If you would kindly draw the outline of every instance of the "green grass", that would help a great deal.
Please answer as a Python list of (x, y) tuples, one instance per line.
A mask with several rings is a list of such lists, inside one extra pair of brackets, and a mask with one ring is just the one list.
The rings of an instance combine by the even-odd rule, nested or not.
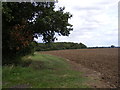
[(30, 59), (28, 59), (28, 56), (24, 57), (23, 60), (26, 61), (31, 59), (32, 63), (28, 66), (27, 67), (17, 66), (3, 66), (3, 73), (2, 77), (3, 81), (3, 88), (7, 88), (18, 85), (28, 85), (32, 88), (88, 88), (88, 86), (84, 85), (84, 81), (85, 83), (87, 80), (86, 78), (82, 77), (82, 73), (72, 70), (69, 64), (63, 58), (59, 58), (55, 56), (50, 55), (46, 55), (40, 54), (36, 52), (36, 54), (35, 55), (30, 57)]

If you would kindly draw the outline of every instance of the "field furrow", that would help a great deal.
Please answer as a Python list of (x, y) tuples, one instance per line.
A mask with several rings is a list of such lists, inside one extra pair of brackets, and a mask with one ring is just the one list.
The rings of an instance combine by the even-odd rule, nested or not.
[(101, 73), (102, 74), (101, 79), (111, 84), (111, 86), (115, 86), (113, 85), (117, 86), (118, 84), (118, 48), (107, 48), (103, 49), (79, 49), (65, 50), (51, 51), (39, 52), (41, 53), (50, 54), (65, 58), (71, 61), (73, 61), (77, 63), (81, 63), (79, 64), (83, 65), (88, 68), (92, 69)]

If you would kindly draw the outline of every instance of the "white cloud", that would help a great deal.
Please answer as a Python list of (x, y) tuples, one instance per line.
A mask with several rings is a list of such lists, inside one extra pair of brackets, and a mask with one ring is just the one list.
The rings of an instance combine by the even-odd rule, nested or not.
[(82, 42), (89, 46), (110, 46), (111, 44), (118, 45), (118, 1), (120, 0), (59, 0), (59, 2), (55, 5), (60, 6), (65, 6), (66, 8), (65, 12), (66, 11), (68, 11), (73, 14), (73, 18), (70, 20), (69, 21), (73, 26), (74, 30), (73, 31), (70, 35), (69, 37), (60, 36), (60, 38), (58, 35), (58, 41), (56, 42), (63, 41), (79, 42), (77, 43)]
[(114, 45), (118, 45), (118, 1), (120, 0), (58, 0), (58, 3), (56, 3), (56, 9), (58, 9), (58, 7), (62, 7), (65, 6), (65, 12), (70, 12), (73, 16), (69, 21), (73, 26), (73, 30), (69, 36), (70, 37), (64, 36), (57, 36), (58, 40), (58, 41), (55, 42), (65, 42), (63, 41), (70, 42), (81, 42), (87, 45), (88, 46), (109, 46), (113, 44)]

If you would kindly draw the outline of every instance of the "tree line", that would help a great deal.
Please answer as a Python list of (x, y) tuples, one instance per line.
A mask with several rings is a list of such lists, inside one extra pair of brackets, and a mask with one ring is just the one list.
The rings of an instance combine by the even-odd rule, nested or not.
[(35, 50), (38, 51), (45, 51), (54, 50), (58, 50), (71, 49), (82, 49), (87, 48), (87, 46), (81, 43), (65, 42), (56, 42), (54, 43), (50, 43), (48, 44), (44, 43), (40, 43), (36, 44)]
[(91, 49), (102, 48), (120, 48), (119, 46), (111, 45), (112, 46), (107, 46), (97, 47), (99, 46), (93, 47), (88, 47), (86, 48)]

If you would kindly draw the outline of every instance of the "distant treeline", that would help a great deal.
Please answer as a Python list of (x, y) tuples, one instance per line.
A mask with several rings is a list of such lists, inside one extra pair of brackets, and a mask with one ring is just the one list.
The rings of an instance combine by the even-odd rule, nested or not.
[(87, 48), (87, 46), (81, 43), (65, 42), (54, 42), (56, 43), (51, 43), (47, 44), (43, 43), (38, 43), (35, 49), (37, 51), (45, 51), (54, 50), (58, 50), (71, 49), (80, 49)]
[(91, 49), (102, 48), (120, 48), (120, 47), (116, 47), (112, 45), (108, 47), (87, 47), (87, 49)]

